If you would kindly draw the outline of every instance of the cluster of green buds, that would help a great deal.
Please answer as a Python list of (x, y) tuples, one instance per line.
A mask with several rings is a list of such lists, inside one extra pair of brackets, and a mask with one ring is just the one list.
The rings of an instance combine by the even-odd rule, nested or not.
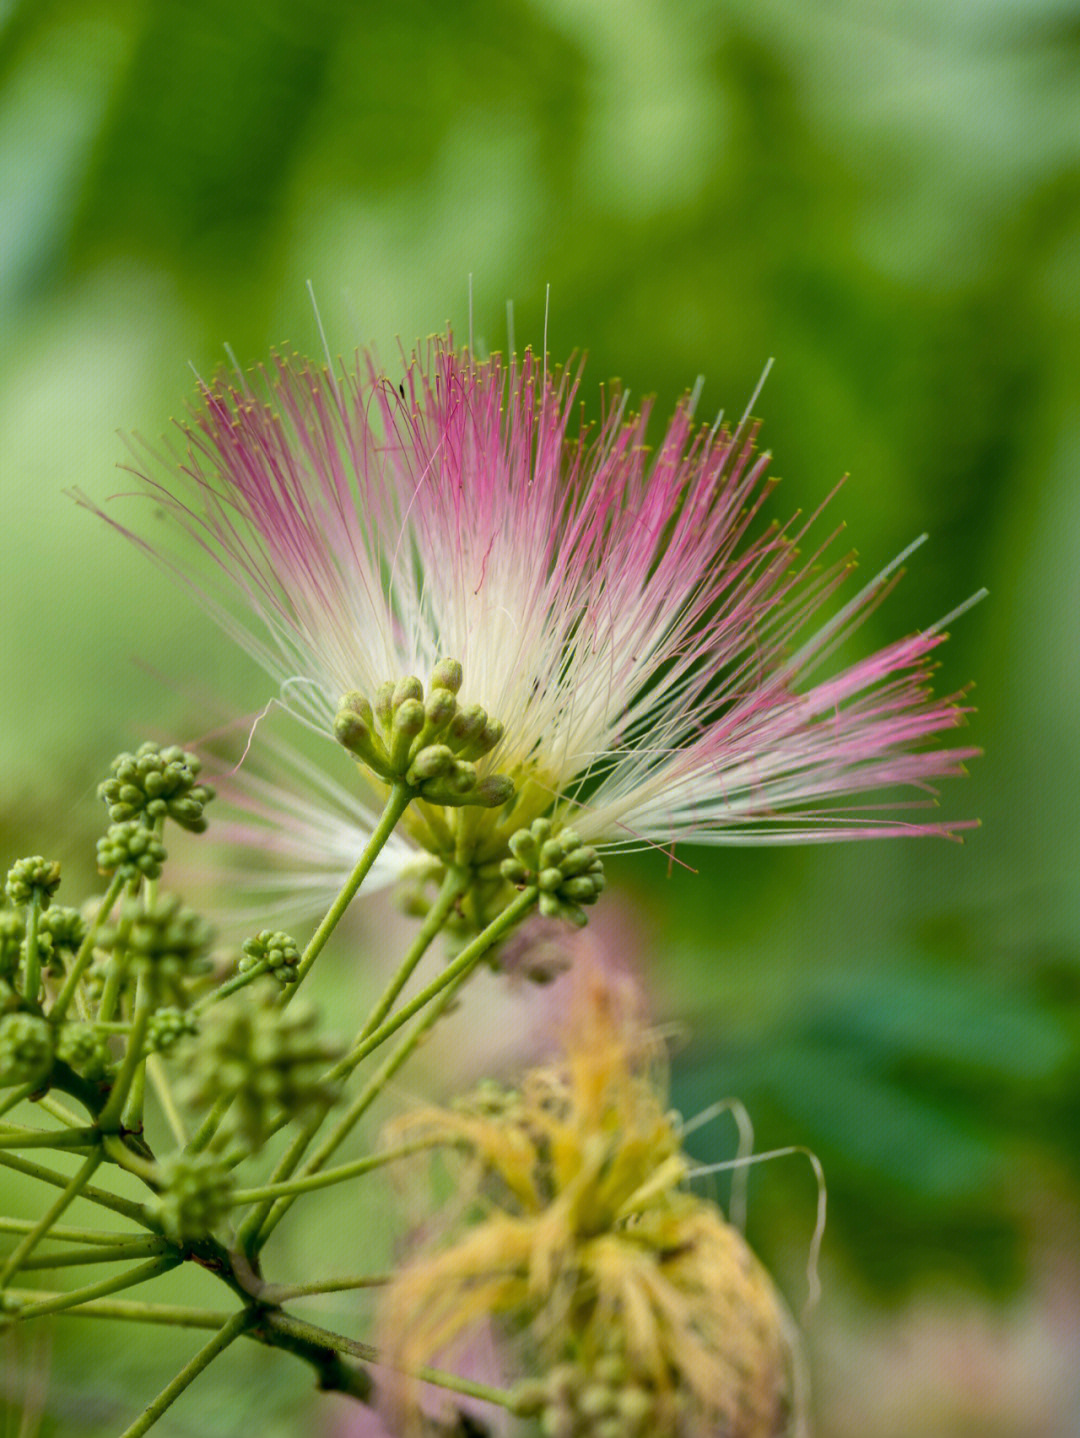
[(435, 805), (454, 807), (472, 805), (495, 809), (507, 803), (515, 791), (508, 775), (492, 774), (481, 777), (476, 766), (501, 740), (504, 726), (478, 705), (459, 705), (457, 697), (463, 678), (460, 662), (444, 658), (434, 666), (426, 697), (422, 682), (414, 676), (381, 685), (372, 704), (366, 696), (354, 690), (342, 696), (334, 726), (335, 736), (342, 745), (380, 779), (389, 784), (404, 783), (421, 798)]
[(146, 967), (175, 988), (182, 979), (207, 972), (210, 966), (209, 951), (212, 935), (210, 926), (175, 895), (160, 893), (138, 910), (122, 914), (118, 922), (103, 931), (103, 944), (123, 953), (137, 967)]
[(587, 917), (582, 906), (595, 904), (605, 885), (602, 861), (595, 849), (584, 844), (574, 831), (565, 828), (553, 836), (551, 820), (541, 818), (513, 834), (509, 840), (512, 857), (503, 860), (500, 867), (503, 877), (517, 886), (534, 885), (540, 890), (539, 911), (547, 917), (562, 918), (580, 927), (586, 923)]
[(143, 878), (154, 880), (159, 878), (167, 855), (163, 844), (155, 832), (135, 818), (111, 824), (106, 834), (97, 843), (97, 863), (99, 871), (106, 876), (119, 872), (128, 883)]
[(685, 1392), (659, 1393), (650, 1381), (632, 1373), (623, 1355), (611, 1351), (591, 1362), (569, 1361), (558, 1364), (544, 1377), (520, 1382), (513, 1392), (513, 1410), (523, 1417), (535, 1417), (545, 1438), (659, 1438), (694, 1430), (684, 1427), (692, 1406)]
[(316, 1011), (300, 1000), (286, 1010), (270, 1000), (273, 992), (254, 991), (211, 1006), (200, 1018), (199, 1031), (182, 1052), (185, 1071), (182, 1093), (188, 1104), (204, 1108), (226, 1097), (233, 1102), (220, 1133), (222, 1140), (235, 1137), (253, 1152), (263, 1144), (282, 1114), (301, 1117), (332, 1105), (339, 1090), (325, 1079), (326, 1066), (341, 1055), (341, 1048), (318, 1034)]
[(45, 860), (41, 855), (18, 859), (8, 872), (5, 886), (7, 897), (12, 904), (18, 906), (30, 905), (36, 897), (42, 911), (47, 908), (60, 883), (60, 866), (58, 862)]
[(159, 1192), (154, 1211), (166, 1237), (176, 1243), (193, 1242), (207, 1237), (227, 1216), (231, 1206), (234, 1179), (225, 1161), (217, 1155), (180, 1150), (158, 1161)]
[(48, 1077), (54, 1062), (54, 1040), (52, 1027), (46, 1019), (28, 1012), (13, 1012), (0, 1017), (0, 1086), (6, 1087), (42, 1082)]
[(243, 943), (238, 966), (239, 973), (267, 973), (283, 986), (296, 982), (301, 955), (299, 947), (289, 934), (281, 931), (261, 930)]
[(169, 1052), (181, 1039), (193, 1037), (198, 1031), (198, 1020), (193, 1012), (174, 1006), (165, 1006), (156, 1010), (149, 1018), (146, 1036), (146, 1047), (149, 1052)]
[(99, 785), (98, 793), (108, 808), (110, 818), (117, 823), (138, 818), (151, 825), (159, 819), (169, 817), (182, 827), (196, 833), (204, 832), (207, 824), (203, 811), (213, 794), (211, 788), (197, 782), (201, 766), (198, 757), (175, 746), (162, 747), (149, 742), (140, 746), (135, 753), (122, 753), (111, 763), (112, 775)]
[(82, 1077), (95, 1082), (106, 1079), (116, 1066), (105, 1035), (91, 1024), (77, 1021), (68, 1021), (58, 1026), (56, 1036), (56, 1057)]

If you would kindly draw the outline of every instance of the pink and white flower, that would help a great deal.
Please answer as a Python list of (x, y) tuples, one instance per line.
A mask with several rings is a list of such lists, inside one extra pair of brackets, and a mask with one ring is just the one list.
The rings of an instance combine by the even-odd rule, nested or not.
[[(212, 562), (209, 581), (187, 554), (167, 556), (107, 515), (130, 539), (177, 571), (277, 682), (281, 700), (302, 722), (330, 736), (339, 695), (411, 674), (426, 676), (444, 655), (460, 660), (466, 678), (461, 699), (480, 704), (506, 726), (502, 741), (478, 767), (514, 778), (517, 800), (483, 820), (487, 858), (515, 828), (546, 812), (598, 846), (789, 843), (908, 835), (956, 837), (967, 825), (910, 814), (934, 803), (936, 780), (960, 773), (973, 748), (940, 747), (937, 738), (964, 722), (960, 697), (935, 698), (928, 688), (934, 653), (945, 638), (941, 623), (830, 673), (827, 662), (893, 584), (908, 550), (822, 623), (816, 620), (852, 567), (807, 538), (813, 520), (763, 526), (769, 455), (755, 455), (756, 424), (745, 422), (733, 431), (694, 423), (691, 403), (679, 404), (657, 448), (645, 442), (649, 405), (631, 414), (624, 396), (609, 396), (597, 427), (570, 431), (581, 368), (549, 372), (537, 358), (477, 360), (446, 338), (408, 360), (400, 385), (370, 358), (336, 372), (281, 357), (254, 378), (205, 384), (191, 423), (139, 473), (146, 491)], [(325, 794), (302, 820), (326, 834)]]

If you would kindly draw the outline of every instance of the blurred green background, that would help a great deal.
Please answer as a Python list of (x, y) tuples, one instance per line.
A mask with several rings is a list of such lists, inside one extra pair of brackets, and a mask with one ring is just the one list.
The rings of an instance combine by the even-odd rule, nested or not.
[[(0, 5), (0, 485), (1, 859), (41, 849), (89, 879), (88, 842), (101, 818), (92, 787), (111, 755), (149, 735), (192, 740), (216, 717), (262, 703), (267, 686), (187, 597), (61, 492), (77, 484), (99, 499), (124, 487), (118, 430), (157, 435), (230, 345), (245, 365), (282, 343), (318, 350), (309, 279), (335, 352), (373, 341), (386, 356), (450, 322), (466, 336), (470, 273), (477, 344), (504, 348), (510, 298), (518, 344), (541, 344), (548, 284), (552, 356), (588, 349), (586, 401), (614, 374), (665, 412), (702, 372), (702, 411), (741, 412), (769, 355), (777, 362), (757, 407), (782, 483), (773, 513), (814, 505), (845, 472), (852, 476), (833, 506), (871, 573), (925, 528), (932, 536), (899, 589), (860, 634), (866, 648), (936, 619), (985, 583), (991, 597), (956, 624), (939, 679), (943, 691), (977, 680), (971, 738), (987, 752), (943, 797), (946, 814), (983, 819), (970, 841), (699, 853), (695, 875), (646, 856), (610, 866), (639, 919), (636, 953), (660, 1012), (684, 1020), (688, 1037), (672, 1062), (676, 1105), (689, 1113), (734, 1092), (757, 1122), (759, 1145), (809, 1144), (825, 1162), (830, 1202), (822, 1303), (808, 1330), (821, 1438), (1063, 1438), (1080, 1432), (1080, 1154), (1080, 938), (1077, 612), (1080, 523), (1080, 6), (1070, 0), (727, 0), (502, 0), (393, 0), (8, 0)], [(139, 1358), (129, 1332), (59, 1320), (54, 1331), (44, 1433), (114, 1434), (172, 1372), (172, 1335), (158, 1334)], [(305, 1433), (316, 1420), (300, 1365), (233, 1352), (160, 1425), (162, 1434)], [(750, 1233), (798, 1308), (814, 1207), (813, 1179), (791, 1158), (753, 1173)], [(704, 1160), (730, 1155), (730, 1136), (719, 1122), (694, 1139)]]

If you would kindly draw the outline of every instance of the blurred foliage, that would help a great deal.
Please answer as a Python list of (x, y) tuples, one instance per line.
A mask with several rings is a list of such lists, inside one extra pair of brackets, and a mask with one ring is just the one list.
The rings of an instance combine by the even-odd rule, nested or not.
[[(181, 593), (61, 496), (73, 484), (100, 496), (124, 487), (116, 429), (157, 434), (230, 344), (244, 365), (285, 339), (308, 351), (321, 344), (304, 283), (311, 280), (334, 351), (372, 341), (386, 357), (448, 321), (491, 349), (507, 344), (504, 298), (513, 299), (516, 342), (590, 349), (584, 401), (595, 414), (599, 380), (618, 374), (635, 393), (656, 392), (659, 414), (704, 370), (703, 409), (740, 411), (770, 353), (778, 360), (758, 406), (784, 481), (772, 512), (813, 507), (846, 471), (853, 476), (833, 505), (872, 572), (925, 527), (932, 535), (905, 582), (858, 636), (862, 648), (934, 619), (986, 583), (992, 598), (957, 624), (940, 679), (948, 691), (978, 677), (972, 737), (987, 753), (942, 803), (985, 822), (969, 844), (686, 854), (696, 873), (645, 855), (619, 869), (656, 936), (646, 962), (662, 1008), (689, 1019), (693, 1045), (676, 1059), (676, 1099), (688, 1112), (726, 1091), (742, 1096), (765, 1144), (809, 1143), (826, 1162), (834, 1222), (827, 1248), (859, 1284), (896, 1296), (947, 1272), (1001, 1290), (1023, 1275), (1023, 1238), (1044, 1189), (1076, 1206), (1080, 933), (1076, 629), (1080, 438), (1080, 7), (1072, 0), (824, 0), (698, 0), (579, 6), (570, 0), (406, 0), (376, 5), (356, 0), (9, 0), (0, 6), (0, 308), (3, 323), (0, 716), (0, 848), (53, 852), (76, 867), (99, 818), (92, 789), (113, 753), (151, 736), (186, 742), (266, 699), (265, 684)], [(753, 1177), (755, 1237), (780, 1262), (807, 1189), (775, 1168)], [(212, 1431), (178, 1413), (171, 1432)]]

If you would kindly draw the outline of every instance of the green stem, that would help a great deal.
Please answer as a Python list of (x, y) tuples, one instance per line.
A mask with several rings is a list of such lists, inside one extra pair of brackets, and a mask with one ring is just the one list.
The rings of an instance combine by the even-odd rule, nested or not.
[(74, 1128), (82, 1127), (83, 1120), (52, 1095), (47, 1093), (34, 1100), (42, 1109), (63, 1123)]
[(88, 1300), (100, 1298), (150, 1280), (165, 1273), (178, 1266), (183, 1261), (177, 1254), (159, 1257), (115, 1277), (63, 1293), (56, 1294), (47, 1299), (21, 1307), (11, 1316), (17, 1321), (62, 1311), (75, 1307)]
[[(197, 1309), (180, 1305), (163, 1304), (131, 1300), (99, 1299), (82, 1302), (75, 1310), (61, 1311), (61, 1316), (112, 1319), (181, 1327), (217, 1329), (230, 1320), (231, 1313)], [(7, 1289), (2, 1297), (9, 1303), (15, 1305), (63, 1297), (62, 1293), (31, 1289)]]
[(35, 886), (32, 892), (27, 916), (25, 942), (26, 946), (23, 991), (26, 998), (34, 1005), (38, 1001), (41, 977), (38, 932), (41, 913), (41, 890)]
[(269, 966), (265, 963), (260, 963), (230, 979), (207, 993), (191, 1006), (190, 1012), (197, 1016), (204, 1012), (207, 1008), (256, 981), (269, 971)]
[(264, 1200), (297, 1195), (337, 1184), (362, 1175), (390, 1163), (437, 1145), (444, 1141), (427, 1138), (326, 1170), (255, 1188), (234, 1190), (233, 1204), (244, 1205)]
[(357, 1036), (357, 1044), (369, 1037), (383, 1021), (397, 997), (434, 939), (442, 929), (459, 896), (467, 889), (469, 875), (453, 865), (447, 871), (439, 893), (424, 920), (413, 943), (393, 978)]
[[(123, 1241), (141, 1243), (146, 1240), (142, 1234), (127, 1235), (121, 1232), (93, 1230), (58, 1225), (54, 1225), (50, 1230), (48, 1237), (54, 1240), (104, 1246), (114, 1246)], [(0, 1217), (0, 1233), (24, 1234), (31, 1232), (37, 1221)]]
[(157, 1237), (132, 1240), (107, 1247), (103, 1245), (66, 1251), (58, 1254), (38, 1255), (23, 1260), (19, 1268), (24, 1272), (105, 1262), (114, 1262), (161, 1255), (167, 1251), (168, 1245), (166, 1240)]
[(187, 1152), (198, 1153), (203, 1151), (213, 1138), (221, 1122), (231, 1106), (233, 1100), (231, 1095), (226, 1094), (219, 1097), (187, 1144)]
[[(145, 1228), (153, 1226), (147, 1223), (147, 1213), (143, 1206), (87, 1184), (82, 1188), (80, 1196), (133, 1221)], [(15, 1156), (0, 1150), (0, 1166), (14, 1170), (34, 1179), (64, 1189), (70, 1181), (70, 1176), (58, 1174), (42, 1165)]]
[(6, 1260), (0, 1274), (0, 1288), (7, 1284), (42, 1238), (46, 1236), (51, 1226), (85, 1187), (90, 1177), (105, 1157), (99, 1147), (87, 1157), (76, 1173), (69, 1178), (61, 1193), (46, 1212), (23, 1238)]
[(121, 875), (117, 874), (113, 878), (81, 945), (50, 1012), (50, 1017), (57, 1023), (63, 1018), (72, 999), (82, 975), (93, 960), (94, 941), (101, 926), (118, 898), (124, 882)]
[(295, 1301), (302, 1298), (385, 1286), (392, 1282), (395, 1275), (389, 1272), (322, 1280), (300, 1285), (267, 1285), (261, 1292), (260, 1296), (265, 1302), (279, 1305)]
[(378, 1047), (409, 1019), (450, 985), (467, 976), (483, 955), (523, 918), (536, 902), (539, 890), (531, 886), (522, 891), (447, 967), (436, 979), (340, 1060), (326, 1076), (331, 1081), (346, 1077), (365, 1057)]
[[(331, 1081), (346, 1077), (358, 1063), (423, 1007), (451, 986), (451, 995), (487, 950), (503, 936), (535, 903), (538, 893), (537, 888), (528, 888), (521, 893), (431, 984), (331, 1069), (326, 1077)], [(319, 1151), (320, 1162), (307, 1165), (304, 1175), (320, 1167), (352, 1128), (392, 1075), (401, 1065), (443, 1010), (442, 1006), (400, 1046), (346, 1112)], [(276, 1210), (272, 1217), (270, 1200), (265, 1201), (248, 1215), (238, 1229), (237, 1238), (241, 1247), (261, 1246), (291, 1205), (293, 1199), (283, 1198), (272, 1205)], [(270, 1182), (278, 1183), (290, 1178), (317, 1129), (310, 1123), (302, 1128), (276, 1167)]]
[[(386, 1359), (377, 1348), (357, 1340), (349, 1339), (279, 1310), (273, 1310), (267, 1317), (270, 1331), (294, 1336), (370, 1363), (385, 1363)], [(481, 1399), (503, 1407), (510, 1407), (514, 1399), (509, 1392), (478, 1383), (438, 1369), (423, 1367), (409, 1370), (410, 1374), (423, 1381), (434, 1384), (452, 1392)]]
[(10, 1130), (0, 1130), (0, 1149), (13, 1148), (20, 1149), (42, 1147), (60, 1149), (96, 1148), (100, 1142), (101, 1135), (95, 1127), (61, 1130), (16, 1129)]
[(252, 1312), (245, 1307), (233, 1315), (214, 1336), (184, 1367), (171, 1382), (130, 1426), (124, 1430), (120, 1438), (139, 1438), (148, 1431), (180, 1395), (252, 1322)]
[[(403, 784), (395, 784), (391, 791), (380, 819), (352, 873), (308, 943), (297, 969), (297, 980), (282, 993), (280, 1004), (285, 1008), (315, 962), (412, 799), (412, 791)], [(232, 1102), (231, 1098), (223, 1097), (214, 1105), (188, 1144), (188, 1152), (201, 1152), (209, 1145)]]
[(159, 1054), (154, 1053), (147, 1056), (146, 1069), (175, 1141), (179, 1147), (184, 1147), (189, 1140), (184, 1120), (175, 1102), (169, 1081)]
[(103, 1131), (116, 1131), (121, 1124), (125, 1105), (137, 1072), (145, 1057), (145, 1039), (147, 1030), (157, 999), (157, 976), (148, 965), (138, 975), (135, 1007), (131, 1031), (120, 1070), (117, 1074), (107, 1101), (98, 1118), (98, 1124)]
[[(300, 1180), (310, 1180), (319, 1172), (381, 1093), (389, 1081), (404, 1064), (448, 1007), (466, 977), (463, 973), (455, 983), (448, 987), (392, 1052), (349, 1106), (319, 1147), (308, 1160), (300, 1174)], [(264, 1203), (258, 1212), (265, 1214), (258, 1229), (254, 1228), (254, 1211), (238, 1231), (238, 1242), (249, 1242), (258, 1249), (262, 1247), (295, 1201), (295, 1194), (278, 1198), (268, 1212)]]
[(0, 1103), (0, 1118), (16, 1107), (23, 1101), (28, 1098), (40, 1088), (40, 1082), (36, 1080), (25, 1084), (14, 1090)]
[(381, 817), (352, 873), (308, 943), (297, 970), (297, 980), (284, 991), (281, 998), (281, 1007), (286, 1006), (313, 965), (412, 799), (413, 791), (400, 781), (392, 787)]

